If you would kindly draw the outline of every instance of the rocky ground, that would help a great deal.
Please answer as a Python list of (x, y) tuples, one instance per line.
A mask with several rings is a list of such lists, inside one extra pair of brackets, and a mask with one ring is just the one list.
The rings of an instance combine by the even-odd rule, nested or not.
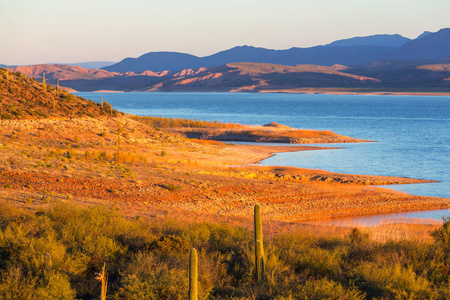
[(450, 199), (414, 196), (372, 186), (382, 184), (418, 183), (423, 181), (405, 178), (338, 174), (317, 170), (277, 167), (250, 166), (245, 164), (258, 162), (276, 152), (318, 149), (305, 146), (273, 147), (224, 144), (212, 141), (193, 140), (158, 129), (153, 128), (124, 116), (119, 117), (25, 120), (2, 120), (0, 129), (0, 201), (14, 203), (18, 205), (33, 208), (44, 206), (55, 201), (72, 201), (86, 204), (101, 203), (116, 205), (130, 216), (151, 216), (162, 212), (173, 211), (197, 214), (205, 218), (213, 217), (238, 218), (251, 216), (254, 203), (263, 204), (266, 220), (293, 222), (312, 219), (450, 207)]

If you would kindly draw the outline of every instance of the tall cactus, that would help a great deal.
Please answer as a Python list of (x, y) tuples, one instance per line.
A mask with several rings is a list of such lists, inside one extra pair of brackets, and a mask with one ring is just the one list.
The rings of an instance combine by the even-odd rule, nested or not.
[(261, 213), (260, 205), (256, 204), (254, 208), (254, 223), (255, 245), (255, 257), (256, 275), (256, 279), (258, 283), (262, 282), (264, 279), (264, 260), (263, 239)]
[(198, 265), (197, 252), (195, 248), (190, 249), (190, 257), (189, 278), (189, 295), (188, 299), (191, 300), (197, 300), (198, 298), (197, 282), (198, 280), (198, 269), (197, 271)]
[(6, 80), (9, 81), (9, 70), (7, 65), (6, 70)]
[(43, 85), (43, 91), (46, 91), (46, 84), (45, 75), (45, 71), (43, 74), (42, 87)]
[(26, 67), (25, 74), (25, 78), (28, 79), (28, 67)]
[(101, 109), (105, 108), (104, 107), (103, 97), (101, 97)]
[(101, 282), (101, 291), (100, 300), (106, 300), (107, 286), (108, 282), (108, 278), (106, 270), (106, 265), (104, 262), (103, 266), (102, 271), (101, 273), (96, 273), (96, 279)]

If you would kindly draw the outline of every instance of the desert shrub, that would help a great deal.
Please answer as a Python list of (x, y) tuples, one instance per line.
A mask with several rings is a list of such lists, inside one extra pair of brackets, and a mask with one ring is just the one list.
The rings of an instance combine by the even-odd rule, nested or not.
[(178, 254), (182, 253), (186, 254), (189, 252), (190, 246), (186, 240), (181, 237), (177, 236), (169, 235), (164, 235), (157, 240), (152, 242), (149, 246), (149, 251), (156, 252), (162, 257), (166, 257), (172, 254)]
[(167, 184), (161, 184), (160, 186), (165, 189), (169, 191), (176, 191), (180, 189), (180, 187), (174, 184), (169, 183)]
[(373, 293), (381, 295), (387, 295), (399, 299), (431, 299), (432, 291), (429, 282), (424, 278), (419, 276), (413, 271), (411, 267), (404, 268), (399, 264), (384, 266), (377, 265), (373, 263), (364, 263), (356, 269), (356, 272), (360, 277), (362, 283), (362, 287)]
[(34, 299), (51, 300), (56, 299), (67, 300), (71, 299), (75, 299), (75, 291), (71, 287), (68, 277), (60, 273), (51, 272), (46, 279), (46, 284), (39, 286), (36, 290)]
[(26, 276), (20, 267), (12, 267), (7, 269), (0, 272), (0, 298), (5, 300), (24, 299), (34, 299), (34, 292), (36, 284), (36, 281), (28, 276)]
[(108, 113), (110, 113), (112, 110), (112, 105), (109, 103), (105, 101), (103, 103), (103, 110)]
[(117, 242), (115, 236), (128, 232), (128, 226), (130, 222), (118, 215), (113, 211), (98, 207), (89, 210), (83, 209), (75, 209), (70, 206), (61, 204), (54, 207), (50, 212), (49, 216), (55, 223), (55, 229), (58, 234), (64, 241), (70, 251), (78, 251), (86, 254), (90, 256), (99, 256), (106, 260), (115, 258), (126, 252), (126, 247)]
[(303, 285), (307, 279), (306, 273), (298, 274), (288, 265), (279, 259), (277, 255), (277, 249), (268, 244), (264, 249), (266, 255), (265, 266), (265, 273), (264, 284), (260, 291), (258, 291), (260, 295), (265, 295), (270, 297), (270, 299), (290, 299), (298, 299), (292, 297), (298, 287)]
[(285, 235), (281, 235), (273, 240), (279, 251), (279, 255), (280, 259), (292, 267), (298, 273), (308, 272), (316, 276), (324, 276), (339, 277), (342, 272), (343, 257), (345, 257), (349, 248), (341, 243), (336, 244), (334, 240), (326, 240), (303, 234), (299, 234)]
[(114, 210), (103, 207), (82, 208), (74, 205), (54, 203), (47, 209), (41, 209), (35, 212), (24, 211), (0, 204), (0, 299), (93, 299), (99, 296), (99, 285), (94, 276), (106, 262), (108, 273), (108, 298), (123, 299), (180, 299), (186, 297), (187, 292), (189, 248), (196, 247), (199, 254), (199, 295), (201, 299), (361, 299), (435, 299), (446, 299), (450, 296), (448, 255), (440, 243), (420, 243), (409, 241), (391, 241), (387, 243), (378, 243), (364, 239), (318, 237), (300, 231), (272, 236), (264, 240), (266, 259), (264, 285), (255, 285), (253, 273), (254, 267), (253, 231), (227, 224), (199, 223), (195, 222), (183, 223), (178, 220), (157, 218), (153, 221), (124, 217)]
[(361, 230), (355, 227), (355, 228), (352, 229), (348, 236), (348, 237), (353, 244), (360, 244), (363, 242), (368, 240), (369, 239), (369, 235), (366, 233), (362, 233)]
[(0, 285), (0, 293), (2, 299), (74, 299), (75, 293), (70, 285), (68, 276), (56, 270), (70, 269), (72, 265), (71, 258), (67, 255), (65, 246), (60, 242), (56, 240), (54, 233), (46, 220), (39, 220), (39, 216), (30, 224), (25, 228), (22, 224), (12, 223), (0, 232), (0, 256), (2, 273)]
[(306, 269), (312, 274), (310, 275), (316, 276), (336, 278), (342, 275), (342, 271), (341, 267), (342, 263), (343, 250), (338, 248), (334, 250), (330, 251), (319, 248), (309, 248), (299, 253), (298, 253), (296, 257), (295, 268), (297, 271)]
[(450, 217), (443, 217), (443, 223), (442, 227), (436, 229), (430, 232), (431, 237), (433, 238), (436, 243), (440, 246), (449, 254), (450, 254)]
[(173, 262), (170, 266), (162, 261), (156, 256), (150, 253), (139, 253), (134, 256), (122, 275), (123, 284), (116, 295), (116, 299), (185, 299), (188, 283), (187, 269), (183, 265), (187, 265), (186, 254), (183, 258), (183, 264), (179, 261)]
[(308, 280), (304, 285), (300, 287), (300, 291), (295, 294), (293, 298), (296, 299), (316, 299), (355, 300), (360, 300), (365, 299), (365, 294), (358, 290), (354, 287), (344, 288), (339, 282), (335, 282), (327, 279), (320, 279), (318, 280)]

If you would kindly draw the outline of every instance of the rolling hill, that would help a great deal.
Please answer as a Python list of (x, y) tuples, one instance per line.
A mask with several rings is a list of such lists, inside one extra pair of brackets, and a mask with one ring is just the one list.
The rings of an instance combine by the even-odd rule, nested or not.
[(290, 89), (302, 87), (363, 87), (379, 80), (372, 78), (344, 73), (332, 67), (309, 65), (288, 66), (271, 64), (251, 63), (233, 63), (204, 71), (189, 77), (182, 77), (172, 78), (150, 87), (145, 91), (188, 91), (192, 90), (201, 91), (220, 91), (235, 92), (250, 91), (255, 92), (270, 89)]
[(450, 59), (442, 59), (440, 60), (429, 60), (407, 61), (375, 61), (365, 66), (356, 67), (346, 70), (346, 72), (357, 75), (372, 77), (376, 78), (380, 80), (379, 87), (392, 88), (392, 87), (407, 88), (450, 88), (447, 79), (450, 75), (450, 71), (448, 67)]

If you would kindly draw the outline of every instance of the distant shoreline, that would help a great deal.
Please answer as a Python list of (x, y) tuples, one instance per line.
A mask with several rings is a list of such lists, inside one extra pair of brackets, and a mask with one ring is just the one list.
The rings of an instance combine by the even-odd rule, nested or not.
[[(325, 88), (323, 89), (291, 89), (269, 90), (263, 90), (255, 92), (240, 92), (238, 93), (261, 94), (271, 93), (288, 94), (316, 94), (339, 95), (362, 95), (385, 96), (450, 96), (450, 91), (441, 91), (437, 92), (425, 91), (400, 91), (378, 90), (380, 91), (368, 90), (340, 89), (329, 89)], [(219, 91), (197, 91), (193, 90), (189, 91), (153, 91), (149, 92), (135, 91), (128, 91), (130, 92), (122, 91), (107, 90), (85, 91), (78, 91), (70, 89), (69, 92), (74, 93), (228, 93), (233, 94), (239, 92)]]
[(434, 92), (430, 91), (406, 91), (372, 90), (365, 90), (343, 89), (302, 89), (282, 90), (284, 89), (276, 90), (263, 90), (258, 93), (278, 93), (301, 94), (323, 94), (346, 95), (367, 95), (390, 96), (450, 96), (450, 91), (438, 91)]

